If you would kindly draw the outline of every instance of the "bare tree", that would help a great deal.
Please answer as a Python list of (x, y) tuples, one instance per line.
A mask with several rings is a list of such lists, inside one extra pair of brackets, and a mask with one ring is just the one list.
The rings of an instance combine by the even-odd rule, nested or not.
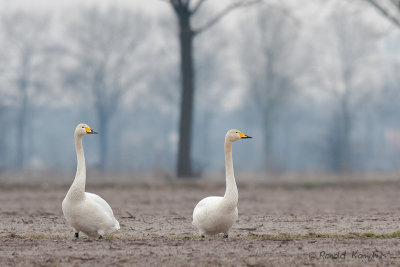
[(400, 0), (364, 0), (369, 3), (378, 11), (396, 26), (400, 28)]
[[(5, 169), (6, 161), (5, 156), (6, 158), (6, 150), (5, 139), (6, 127), (2, 127), (0, 130), (0, 173)], [(4, 119), (6, 111), (6, 108), (3, 102), (0, 101), (0, 122), (2, 125), (6, 125), (5, 119)], [(0, 91), (0, 99), (3, 99), (4, 99), (4, 93), (3, 95), (1, 88)]]
[(45, 55), (46, 47), (48, 43), (48, 21), (44, 16), (25, 13), (20, 11), (9, 14), (3, 14), (1, 21), (1, 28), (6, 39), (6, 47), (7, 54), (6, 56), (9, 63), (7, 71), (8, 72), (7, 79), (9, 79), (11, 86), (16, 89), (14, 96), (15, 103), (17, 107), (16, 126), (17, 130), (16, 141), (16, 167), (20, 169), (24, 168), (25, 162), (25, 148), (26, 128), (29, 122), (27, 118), (30, 111), (32, 99), (37, 99), (40, 92), (47, 88), (47, 78), (44, 70), (48, 60)]
[(356, 15), (358, 13), (345, 13), (336, 11), (331, 15), (330, 20), (333, 30), (333, 39), (331, 43), (333, 46), (333, 61), (336, 67), (330, 70), (332, 75), (328, 79), (335, 83), (326, 86), (331, 88), (333, 98), (331, 103), (333, 106), (330, 123), (328, 129), (327, 143), (329, 166), (332, 171), (339, 172), (344, 172), (351, 171), (353, 152), (353, 147), (351, 135), (356, 123), (356, 119), (363, 107), (367, 106), (373, 98), (374, 86), (374, 75), (368, 75), (368, 70), (372, 70), (376, 65), (373, 52), (376, 47), (378, 35)]
[(77, 19), (70, 24), (69, 32), (74, 43), (68, 52), (73, 62), (69, 68), (66, 80), (67, 84), (88, 94), (92, 99), (99, 125), (100, 168), (105, 169), (107, 165), (108, 149), (108, 135), (110, 123), (123, 99), (141, 80), (145, 74), (143, 66), (139, 67), (135, 62), (139, 62), (138, 57), (138, 51), (143, 47), (145, 35), (148, 25), (140, 15), (127, 10), (112, 8), (103, 11), (96, 8), (84, 10)]
[(275, 160), (273, 154), (273, 136), (279, 116), (284, 107), (294, 94), (297, 88), (295, 80), (301, 75), (301, 71), (296, 65), (295, 53), (298, 49), (296, 43), (298, 28), (298, 23), (294, 17), (290, 15), (283, 6), (265, 6), (257, 11), (255, 30), (246, 38), (244, 59), (246, 63), (245, 68), (249, 82), (249, 87), (251, 91), (252, 100), (261, 114), (264, 139), (264, 165), (271, 170), (275, 165)]
[(207, 0), (199, 0), (195, 1), (187, 0), (168, 0), (178, 20), (180, 52), (181, 94), (181, 101), (179, 125), (178, 162), (177, 160), (177, 177), (189, 177), (193, 176), (191, 157), (191, 149), (193, 109), (195, 85), (194, 65), (193, 54), (193, 42), (194, 38), (219, 22), (224, 17), (232, 11), (240, 7), (251, 5), (261, 1), (255, 0), (251, 0), (235, 1), (231, 4), (227, 6), (213, 17), (197, 28), (192, 27), (192, 19)]

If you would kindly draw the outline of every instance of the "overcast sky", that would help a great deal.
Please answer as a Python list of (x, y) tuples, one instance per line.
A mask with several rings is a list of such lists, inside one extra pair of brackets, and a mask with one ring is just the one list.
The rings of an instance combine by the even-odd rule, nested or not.
[(127, 0), (0, 0), (0, 8), (4, 10), (5, 9), (16, 9), (23, 8), (28, 10), (33, 9), (57, 11), (65, 10), (65, 8), (81, 7), (86, 6), (98, 6), (105, 7), (110, 5), (114, 6), (117, 5), (130, 6), (141, 9), (145, 10), (148, 12), (158, 12), (164, 8), (168, 8), (167, 4), (159, 0), (144, 0), (146, 1), (138, 0), (129, 1)]

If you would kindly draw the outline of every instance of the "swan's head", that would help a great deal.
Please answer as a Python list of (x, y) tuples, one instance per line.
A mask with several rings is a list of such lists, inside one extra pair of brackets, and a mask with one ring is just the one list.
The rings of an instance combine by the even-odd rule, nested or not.
[(87, 124), (81, 123), (76, 127), (75, 131), (75, 135), (82, 136), (88, 134), (97, 134), (97, 132), (93, 131)]
[(228, 140), (232, 142), (234, 142), (241, 139), (244, 139), (253, 138), (244, 134), (240, 131), (235, 129), (230, 129), (226, 134), (226, 140)]

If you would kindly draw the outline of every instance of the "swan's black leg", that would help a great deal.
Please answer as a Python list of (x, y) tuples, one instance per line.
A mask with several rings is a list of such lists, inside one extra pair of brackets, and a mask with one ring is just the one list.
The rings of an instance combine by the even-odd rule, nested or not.
[(227, 238), (228, 238), (228, 234), (226, 234), (222, 237)]
[(201, 235), (201, 238), (205, 238), (205, 235)]
[(75, 234), (75, 238), (78, 238), (79, 236), (79, 232), (76, 232)]
[(98, 239), (101, 240), (99, 239), (103, 239), (103, 236), (100, 235)]

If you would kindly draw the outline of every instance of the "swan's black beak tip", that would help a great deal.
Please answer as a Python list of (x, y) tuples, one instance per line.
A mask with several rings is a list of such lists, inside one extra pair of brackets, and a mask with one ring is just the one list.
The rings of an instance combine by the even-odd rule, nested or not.
[(88, 132), (88, 134), (97, 134), (99, 133), (92, 130), (91, 132)]
[(253, 138), (250, 136), (246, 136), (246, 137), (241, 138), (244, 139)]

